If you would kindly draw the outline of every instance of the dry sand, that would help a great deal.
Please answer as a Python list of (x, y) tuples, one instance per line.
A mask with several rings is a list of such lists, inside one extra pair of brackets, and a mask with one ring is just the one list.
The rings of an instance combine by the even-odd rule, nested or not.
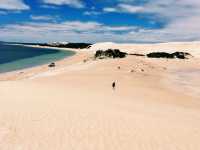
[[(0, 75), (0, 150), (99, 150), (196, 150), (200, 149), (200, 80), (198, 79), (200, 62), (199, 57), (200, 45), (197, 41), (192, 43), (171, 43), (151, 45), (122, 45), (110, 43), (96, 44), (90, 50), (78, 52), (75, 56), (56, 62), (56, 68), (49, 68), (45, 65), (21, 71), (17, 71)], [(146, 53), (150, 49), (154, 49), (170, 51), (174, 50), (185, 49), (195, 56), (188, 60), (147, 59), (143, 57), (129, 56), (123, 59), (118, 59), (92, 60), (93, 52), (98, 49), (102, 49), (102, 45), (109, 48), (119, 48), (131, 52)], [(116, 88), (114, 91), (111, 87), (112, 81), (116, 81)], [(84, 58), (89, 61), (83, 62)]]

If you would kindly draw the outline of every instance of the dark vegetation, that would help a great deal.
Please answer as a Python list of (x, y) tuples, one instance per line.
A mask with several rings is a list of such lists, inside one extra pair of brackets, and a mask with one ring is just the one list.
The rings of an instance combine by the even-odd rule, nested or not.
[(152, 52), (146, 55), (137, 53), (132, 53), (128, 54), (124, 52), (122, 52), (118, 49), (110, 49), (103, 51), (104, 50), (100, 50), (96, 51), (95, 56), (95, 58), (103, 59), (106, 58), (123, 58), (127, 56), (128, 55), (134, 56), (138, 56), (142, 57), (146, 56), (150, 58), (160, 58), (175, 59), (175, 58), (180, 59), (188, 59), (189, 55), (190, 56), (192, 55), (186, 52), (176, 52), (172, 53), (162, 52)]
[(146, 56), (144, 54), (132, 53), (128, 54), (134, 56), (142, 56), (140, 57)]
[(50, 44), (44, 43), (46, 44), (38, 44), (41, 46), (58, 47), (59, 48), (70, 48), (81, 49), (88, 48), (92, 45), (91, 44), (87, 43), (73, 43), (61, 44), (63, 43), (55, 44)]
[(108, 58), (122, 58), (126, 57), (127, 53), (123, 52), (119, 51), (121, 50), (115, 49), (109, 49), (105, 51), (101, 50), (96, 51), (95, 58), (97, 58), (102, 59), (107, 57)]
[(165, 58), (172, 59), (176, 58), (181, 59), (187, 59), (187, 56), (191, 56), (189, 53), (181, 52), (168, 53), (164, 52), (153, 52), (148, 54), (147, 53), (147, 57), (152, 58)]

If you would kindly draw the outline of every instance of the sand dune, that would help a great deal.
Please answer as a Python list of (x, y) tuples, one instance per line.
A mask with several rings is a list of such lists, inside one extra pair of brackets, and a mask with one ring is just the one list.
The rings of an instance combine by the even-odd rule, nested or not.
[[(198, 77), (198, 70), (200, 61), (198, 57), (200, 45), (197, 41), (192, 43), (172, 43), (146, 45), (102, 43), (93, 45), (90, 50), (83, 50), (72, 57), (55, 63), (57, 67), (53, 69), (49, 69), (46, 65), (29, 69), (23, 70), (24, 74), (19, 74), (19, 71), (0, 75), (0, 150), (62, 150), (66, 149), (71, 150), (103, 150), (101, 149), (111, 150), (196, 150), (200, 149), (200, 98), (198, 94), (200, 87), (199, 80), (194, 78)], [(132, 56), (122, 59), (115, 59), (95, 60), (91, 59), (95, 50), (100, 49), (117, 48), (130, 52), (145, 53), (151, 50), (163, 50), (167, 51), (176, 50), (187, 50), (196, 57), (187, 60), (179, 60), (151, 59), (140, 57)], [(183, 83), (186, 75), (190, 70), (194, 71), (191, 77), (187, 75), (187, 80)], [(116, 90), (112, 90), (111, 83), (116, 80)], [(83, 63), (84, 58), (89, 60)]]
[(99, 43), (92, 45), (91, 50), (95, 51), (101, 49), (105, 50), (111, 48), (120, 49), (127, 52), (135, 52), (146, 53), (144, 54), (154, 51), (159, 51), (172, 52), (179, 51), (188, 52), (194, 55), (199, 57), (200, 55), (200, 42), (184, 42), (186, 43), (180, 42), (169, 43), (151, 44), (120, 44), (109, 42), (105, 42), (107, 43)]

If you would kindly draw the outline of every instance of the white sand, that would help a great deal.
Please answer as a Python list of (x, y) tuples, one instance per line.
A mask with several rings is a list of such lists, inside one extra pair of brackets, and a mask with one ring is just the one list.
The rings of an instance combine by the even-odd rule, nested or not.
[[(93, 54), (86, 51), (78, 52), (75, 56), (55, 63), (58, 66), (54, 69), (49, 69), (46, 65), (24, 70), (24, 73), (19, 74), (19, 71), (0, 75), (0, 150), (88, 150), (163, 150), (196, 150), (200, 149), (200, 97), (191, 89), (189, 93), (179, 84), (183, 78), (177, 78), (177, 72), (186, 72), (191, 69), (198, 70), (200, 62), (198, 57), (200, 46), (197, 41), (196, 43), (182, 43), (147, 45), (124, 45), (115, 44), (112, 47), (108, 44), (97, 44), (92, 47), (91, 51), (104, 47), (126, 49), (129, 52), (147, 52), (148, 49), (157, 49), (163, 51), (184, 49), (190, 51), (195, 57), (188, 60), (179, 60), (149, 59), (141, 57), (129, 56), (124, 59), (89, 60), (85, 64), (82, 60), (90, 58)], [(188, 80), (187, 84), (191, 87), (200, 80)], [(115, 91), (112, 90), (111, 85), (114, 80), (117, 86)], [(120, 65), (121, 69), (116, 68)], [(144, 68), (144, 72), (140, 71)]]
[(120, 44), (109, 42), (105, 42), (107, 43), (100, 43), (94, 44), (91, 48), (91, 50), (95, 51), (98, 50), (105, 50), (110, 48), (113, 49), (118, 49), (131, 53), (144, 53), (144, 54), (155, 51), (159, 51), (172, 52), (179, 51), (188, 52), (196, 56), (200, 56), (200, 42), (187, 42), (183, 43), (179, 42), (170, 43), (152, 44)]

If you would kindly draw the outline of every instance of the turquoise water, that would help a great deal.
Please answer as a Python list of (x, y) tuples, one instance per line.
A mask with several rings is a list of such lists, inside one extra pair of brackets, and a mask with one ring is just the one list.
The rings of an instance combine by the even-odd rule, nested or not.
[(25, 46), (12, 45), (0, 44), (0, 73), (13, 71), (23, 69), (40, 65), (45, 64), (59, 60), (71, 56), (75, 54), (75, 52), (69, 51), (64, 51), (53, 49), (25, 47)]

